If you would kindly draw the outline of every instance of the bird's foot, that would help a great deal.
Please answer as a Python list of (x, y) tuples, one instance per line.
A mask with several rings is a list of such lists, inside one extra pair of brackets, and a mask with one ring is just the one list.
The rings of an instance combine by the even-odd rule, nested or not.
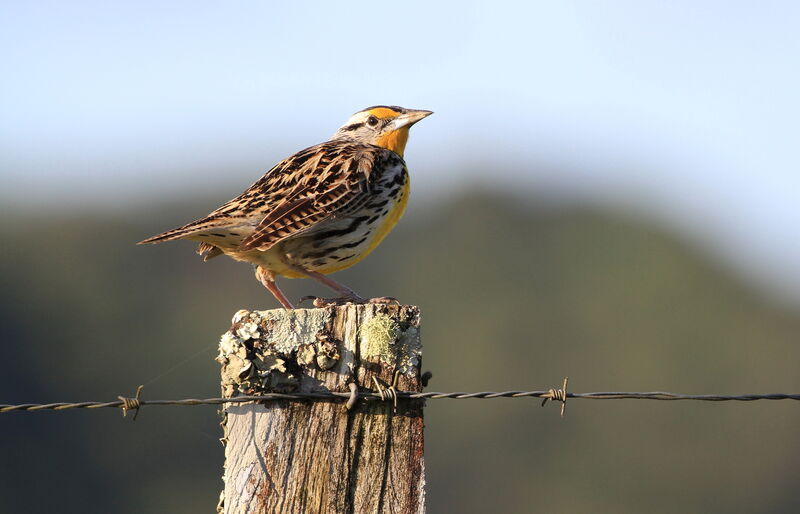
[(317, 308), (322, 308), (332, 306), (367, 304), (381, 304), (385, 305), (393, 303), (400, 305), (400, 301), (393, 297), (384, 297), (365, 299), (355, 295), (341, 296), (343, 297), (326, 298), (314, 296), (305, 296), (298, 302), (301, 304), (306, 301), (311, 301), (312, 305)]
[(380, 297), (367, 299), (365, 303), (374, 304), (384, 304), (386, 305), (394, 303), (398, 305), (401, 305), (400, 301), (394, 297), (387, 296), (383, 297)]
[(314, 296), (305, 296), (299, 300), (299, 305), (301, 305), (307, 301), (311, 301), (313, 307), (322, 308), (332, 306), (352, 305), (359, 302), (354, 301), (354, 299), (350, 297), (344, 297), (326, 298)]

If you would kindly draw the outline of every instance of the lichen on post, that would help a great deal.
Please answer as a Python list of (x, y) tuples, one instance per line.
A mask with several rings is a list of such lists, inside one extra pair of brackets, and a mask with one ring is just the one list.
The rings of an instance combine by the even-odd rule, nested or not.
[[(223, 413), (225, 465), (222, 511), (226, 513), (253, 512), (385, 512), (408, 513), (424, 512), (423, 401), (402, 400), (395, 410), (390, 402), (360, 400), (350, 412), (342, 401), (316, 401), (275, 400), (256, 404), (226, 404)], [(327, 308), (236, 312), (231, 329), (222, 336), (219, 347), (223, 396), (254, 395), (270, 392), (349, 392), (349, 383), (355, 383), (361, 391), (375, 391), (374, 378), (387, 387), (396, 375), (398, 390), (421, 391), (420, 373), (421, 349), (418, 308), (411, 306), (379, 305), (348, 305)]]

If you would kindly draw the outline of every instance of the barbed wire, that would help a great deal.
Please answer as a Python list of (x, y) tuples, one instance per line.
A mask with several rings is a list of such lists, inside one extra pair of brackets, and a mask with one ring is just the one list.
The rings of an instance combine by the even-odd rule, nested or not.
[(163, 400), (144, 400), (140, 398), (142, 387), (137, 388), (136, 396), (132, 398), (121, 396), (115, 401), (60, 402), (41, 404), (0, 404), (0, 413), (24, 411), (29, 412), (49, 410), (59, 411), (73, 409), (121, 408), (124, 415), (131, 410), (138, 412), (142, 406), (186, 406), (232, 404), (281, 400), (300, 401), (314, 400), (319, 401), (346, 401), (349, 409), (359, 400), (374, 401), (392, 401), (396, 404), (397, 400), (480, 399), (515, 398), (528, 398), (543, 399), (542, 406), (549, 400), (562, 403), (562, 417), (567, 399), (610, 400), (628, 399), (670, 401), (697, 401), (720, 402), (729, 401), (746, 402), (764, 400), (793, 400), (800, 401), (800, 394), (781, 393), (728, 395), (710, 394), (692, 395), (658, 391), (648, 392), (595, 392), (577, 393), (567, 392), (567, 378), (561, 388), (538, 391), (428, 392), (397, 391), (393, 386), (386, 388), (377, 383), (377, 392), (361, 391), (354, 387), (348, 392), (322, 391), (318, 392), (270, 393), (222, 398)]

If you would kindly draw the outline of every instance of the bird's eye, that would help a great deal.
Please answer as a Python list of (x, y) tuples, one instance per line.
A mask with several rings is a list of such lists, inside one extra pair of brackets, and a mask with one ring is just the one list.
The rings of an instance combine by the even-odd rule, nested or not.
[(368, 125), (373, 127), (377, 125), (378, 123), (378, 119), (374, 116), (369, 116), (368, 120), (367, 118), (367, 123)]

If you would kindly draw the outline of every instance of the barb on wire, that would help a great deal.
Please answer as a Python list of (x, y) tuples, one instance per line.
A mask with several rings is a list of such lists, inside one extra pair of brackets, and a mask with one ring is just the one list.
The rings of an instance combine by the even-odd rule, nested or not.
[(564, 377), (563, 385), (561, 389), (550, 389), (546, 394), (542, 396), (543, 400), (541, 406), (544, 407), (548, 400), (558, 401), (562, 403), (560, 414), (563, 419), (565, 414), (566, 402), (568, 397), (567, 390), (568, 381), (568, 377)]
[(145, 384), (140, 384), (137, 388), (134, 398), (131, 398), (122, 396), (118, 396), (118, 398), (122, 403), (121, 407), (123, 413), (123, 417), (126, 417), (128, 410), (135, 410), (133, 421), (135, 421), (138, 415), (141, 404), (140, 396), (143, 388)]
[(393, 404), (393, 412), (396, 413), (397, 409), (398, 396), (397, 385), (400, 374), (399, 369), (394, 371), (391, 384), (386, 388), (378, 379), (377, 377), (373, 375), (372, 379), (378, 394), (382, 401), (391, 401)]
[[(566, 392), (566, 379), (562, 388), (544, 391), (462, 392), (422, 392), (396, 391), (394, 400), (477, 399), (513, 398), (535, 398), (562, 402), (562, 412), (567, 399), (609, 400), (628, 399), (675, 401), (704, 401), (717, 402), (730, 401), (791, 400), (800, 401), (800, 394), (779, 393), (765, 394), (722, 395), (710, 394), (695, 395), (664, 392), (598, 392), (576, 393)], [(168, 405), (183, 406), (231, 404), (278, 400), (302, 401), (306, 400), (329, 401), (352, 401), (354, 405), (356, 400), (378, 401), (387, 399), (385, 390), (382, 398), (380, 392), (360, 392), (351, 390), (347, 392), (324, 391), (318, 392), (272, 393), (250, 396), (239, 396), (231, 398), (184, 399), (176, 400), (144, 400), (140, 398), (141, 386), (134, 398), (120, 397), (118, 401), (102, 402), (93, 401), (83, 402), (63, 402), (43, 404), (0, 404), (0, 413), (27, 411), (109, 408), (122, 408), (124, 413), (130, 410), (138, 410), (144, 406)]]

